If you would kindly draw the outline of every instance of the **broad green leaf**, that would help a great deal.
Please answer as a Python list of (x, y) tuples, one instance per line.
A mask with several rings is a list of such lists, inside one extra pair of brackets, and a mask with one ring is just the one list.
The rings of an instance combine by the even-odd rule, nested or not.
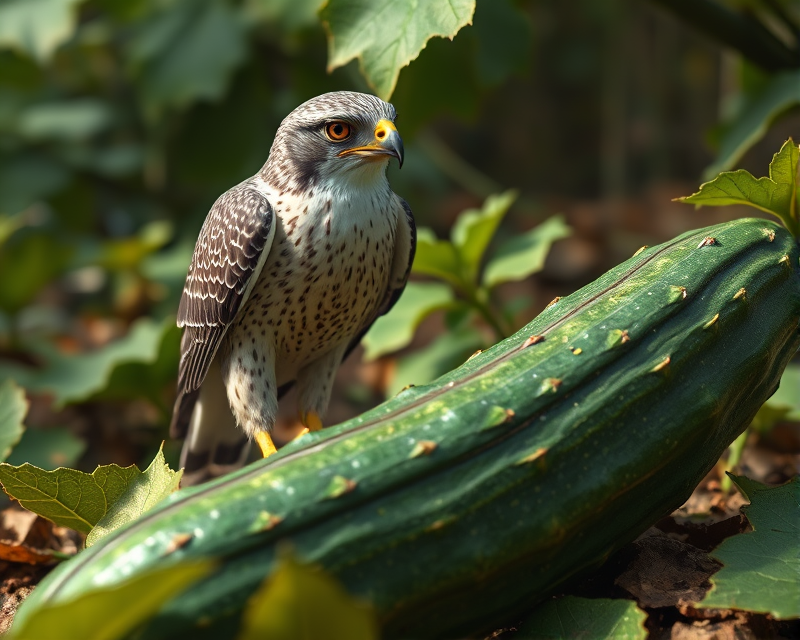
[(461, 279), (461, 265), (457, 251), (451, 242), (437, 239), (435, 235), (429, 228), (419, 228), (417, 238), (416, 252), (412, 268), (413, 273), (435, 277), (446, 281), (459, 288), (463, 288), (464, 284)]
[(387, 390), (387, 398), (395, 395), (406, 386), (411, 384), (418, 385), (427, 384), (461, 364), (477, 350), (483, 347), (485, 342), (481, 334), (469, 325), (443, 334), (438, 337), (430, 344), (410, 354), (398, 359), (395, 375)]
[(377, 319), (363, 340), (366, 351), (364, 359), (372, 360), (384, 354), (394, 352), (408, 345), (412, 340), (417, 327), (427, 315), (439, 309), (446, 307), (454, 301), (452, 289), (447, 285), (440, 283), (423, 283), (409, 282), (398, 301), (389, 313)]
[(109, 518), (101, 525), (104, 532), (120, 525), (156, 504), (177, 487), (181, 474), (166, 469), (161, 451), (144, 474), (134, 465), (125, 468), (114, 465), (98, 466), (91, 475), (74, 469), (64, 468), (47, 471), (26, 463), (17, 467), (4, 463), (0, 464), (0, 482), (8, 495), (20, 502), (23, 507), (48, 519), (61, 526), (66, 526), (88, 534), (110, 512)]
[(764, 136), (773, 121), (784, 112), (796, 105), (800, 105), (800, 70), (793, 70), (774, 75), (766, 86), (747, 102), (739, 115), (727, 129), (721, 140), (718, 156), (714, 163), (705, 170), (704, 177), (709, 180), (722, 171), (728, 170), (738, 162), (744, 153)]
[[(126, 336), (98, 350), (80, 354), (64, 354), (48, 345), (40, 344), (32, 346), (47, 364), (42, 371), (16, 366), (0, 366), (0, 376), (15, 377), (23, 387), (33, 391), (53, 394), (56, 409), (66, 404), (85, 400), (107, 388), (113, 373), (122, 365), (140, 363), (152, 364), (158, 360), (165, 335), (169, 334), (173, 327), (173, 319), (158, 323), (146, 318), (134, 323)], [(147, 386), (150, 381), (142, 382)]]
[(648, 614), (639, 609), (634, 601), (621, 599), (591, 599), (572, 596), (567, 596), (550, 600), (539, 606), (529, 618), (520, 625), (514, 637), (520, 640), (644, 640), (649, 636), (644, 624)]
[(174, 471), (165, 462), (161, 448), (156, 457), (145, 471), (136, 475), (127, 487), (125, 491), (117, 500), (110, 504), (105, 514), (97, 523), (86, 538), (86, 547), (90, 546), (103, 536), (125, 524), (134, 520), (178, 489), (182, 475), (182, 470)]
[(784, 143), (779, 152), (774, 155), (769, 167), (769, 176), (757, 179), (745, 170), (724, 172), (709, 182), (702, 184), (698, 192), (690, 196), (676, 199), (677, 201), (695, 204), (699, 206), (721, 206), (733, 204), (748, 205), (778, 217), (795, 236), (800, 236), (800, 203), (798, 203), (798, 167), (800, 156), (798, 146), (791, 139)]
[(6, 380), (0, 386), (0, 462), (5, 461), (14, 447), (19, 441), (25, 430), (23, 422), (28, 409), (28, 403), (26, 399), (24, 390), (17, 386), (13, 380)]
[(528, 232), (519, 236), (511, 238), (499, 247), (486, 266), (483, 277), (483, 285), (490, 288), (504, 282), (521, 280), (542, 269), (551, 246), (555, 241), (569, 236), (571, 232), (570, 228), (566, 225), (562, 216), (553, 216)]
[(800, 500), (800, 477), (793, 478), (789, 483), (776, 487), (769, 487), (744, 477), (728, 474), (750, 502), (743, 510), (754, 530), (727, 538), (711, 554), (725, 565), (711, 578), (712, 588), (698, 606), (709, 608), (736, 609), (769, 614), (776, 619), (800, 618)]
[(228, 3), (211, 0), (197, 0), (193, 2), (175, 2), (140, 25), (131, 42), (128, 53), (134, 72), (140, 83), (142, 96), (153, 115), (165, 106), (183, 108), (199, 100), (217, 100), (223, 96), (232, 73), (244, 61), (246, 54), (246, 37), (242, 21)]
[(42, 605), (28, 615), (23, 604), (7, 637), (8, 640), (40, 640), (48, 638), (91, 640), (118, 640), (125, 637), (150, 618), (168, 602), (191, 585), (211, 573), (215, 564), (208, 560), (170, 564), (170, 565), (138, 575), (118, 585), (100, 587), (69, 600)]
[(355, 58), (359, 59), (362, 74), (380, 97), (388, 100), (394, 90), (400, 70), (417, 57), (429, 39), (438, 36), (452, 39), (461, 28), (471, 23), (476, 0), (427, 0), (421, 3), (416, 0), (329, 0), (319, 13), (329, 33), (329, 71), (344, 65)]
[(375, 640), (379, 638), (376, 618), (369, 607), (353, 599), (335, 579), (321, 570), (301, 564), (290, 557), (283, 557), (274, 572), (251, 598), (244, 612), (238, 640)]
[(76, 436), (66, 427), (54, 427), (45, 429), (28, 428), (5, 462), (13, 466), (18, 466), (27, 462), (34, 466), (47, 470), (52, 470), (60, 467), (73, 466), (87, 448), (87, 442)]
[(45, 471), (27, 463), (17, 467), (2, 462), (0, 466), (0, 482), (8, 495), (20, 502), (23, 507), (48, 519), (60, 526), (66, 526), (87, 534), (106, 512), (110, 506), (125, 492), (128, 486), (140, 472), (133, 466), (123, 468), (116, 465), (100, 466), (91, 474), (68, 468), (60, 468), (53, 471)]
[(487, 197), (481, 210), (466, 210), (460, 214), (451, 231), (451, 240), (457, 250), (469, 282), (477, 284), (477, 276), (486, 250), (494, 235), (497, 228), (511, 205), (518, 195), (515, 191), (508, 191), (504, 193)]
[(781, 378), (780, 385), (778, 389), (765, 405), (774, 409), (782, 409), (786, 410), (785, 419), (790, 420), (800, 421), (800, 364), (790, 363), (785, 370)]
[(0, 48), (14, 48), (40, 61), (45, 61), (57, 47), (66, 41), (72, 36), (77, 20), (77, 11), (76, 6), (80, 0), (4, 0), (0, 5)]

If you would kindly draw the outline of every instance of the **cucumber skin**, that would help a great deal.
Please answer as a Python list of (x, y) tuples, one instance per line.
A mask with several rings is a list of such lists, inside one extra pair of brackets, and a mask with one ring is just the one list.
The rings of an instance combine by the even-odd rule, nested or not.
[[(351, 593), (374, 602), (386, 638), (454, 637), (514, 616), (574, 576), (602, 563), (610, 554), (681, 504), (777, 387), (783, 370), (800, 345), (800, 273), (798, 245), (784, 228), (764, 220), (744, 219), (690, 232), (660, 246), (648, 248), (574, 294), (549, 307), (521, 331), (429, 385), (409, 389), (368, 413), (285, 446), (277, 455), (201, 487), (181, 491), (142, 518), (103, 539), (54, 571), (31, 595), (17, 614), (20, 621), (48, 602), (68, 600), (100, 585), (111, 585), (164, 562), (210, 556), (220, 559), (219, 571), (167, 604), (140, 637), (234, 638), (245, 601), (273, 568), (279, 543), (288, 542), (300, 559), (320, 564), (342, 581)], [(180, 533), (193, 535), (189, 544), (175, 551), (173, 541)], [(436, 442), (436, 449), (425, 451), (419, 441)], [(542, 341), (522, 346), (533, 335), (545, 336)]]

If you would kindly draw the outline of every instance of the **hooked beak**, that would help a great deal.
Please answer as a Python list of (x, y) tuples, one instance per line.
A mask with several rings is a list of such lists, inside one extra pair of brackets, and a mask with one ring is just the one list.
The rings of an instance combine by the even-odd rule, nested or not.
[(404, 160), (404, 149), (402, 140), (393, 122), (386, 119), (382, 119), (377, 124), (374, 131), (374, 141), (368, 145), (346, 149), (340, 152), (338, 156), (356, 155), (364, 157), (373, 157), (380, 160), (385, 155), (396, 157), (401, 168)]

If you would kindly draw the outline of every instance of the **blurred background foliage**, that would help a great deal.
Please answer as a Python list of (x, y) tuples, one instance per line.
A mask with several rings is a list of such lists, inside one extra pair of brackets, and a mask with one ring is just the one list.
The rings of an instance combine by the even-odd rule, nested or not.
[[(795, 0), (579, 0), (477, 0), (473, 20), (452, 41), (434, 37), (408, 67), (415, 51), (387, 63), (374, 53), (374, 43), (395, 38), (410, 14), (421, 47), (428, 13), (415, 14), (405, 0), (359, 3), (306, 0), (0, 0), (0, 382), (12, 378), (29, 392), (28, 428), (10, 460), (49, 468), (66, 463), (90, 469), (99, 463), (150, 461), (166, 433), (176, 378), (179, 335), (173, 320), (194, 241), (208, 209), (220, 194), (262, 167), (280, 119), (304, 100), (329, 90), (376, 91), (396, 105), (408, 155), (402, 171), (390, 168), (392, 186), (410, 202), (422, 230), (415, 281), (393, 315), (379, 323), (366, 341), (368, 363), (352, 356), (341, 375), (328, 421), (350, 417), (408, 383), (425, 381), (522, 326), (555, 295), (570, 293), (641, 247), (739, 214), (733, 210), (696, 213), (669, 200), (693, 192), (701, 179), (736, 165), (760, 175), (784, 139), (800, 135), (800, 9)], [(472, 0), (454, 3), (469, 15)], [(391, 10), (377, 23), (372, 12)], [(174, 461), (175, 444), (164, 450)]]

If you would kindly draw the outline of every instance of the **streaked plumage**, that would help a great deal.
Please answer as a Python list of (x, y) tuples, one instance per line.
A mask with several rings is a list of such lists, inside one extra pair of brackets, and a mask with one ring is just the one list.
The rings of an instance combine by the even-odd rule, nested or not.
[[(176, 405), (172, 422), (173, 437), (187, 437), (182, 456), (188, 482), (198, 482), (241, 465), (247, 452), (247, 438), (273, 428), (280, 391), (296, 383), (301, 411), (323, 413), (328, 404), (333, 378), (342, 359), (352, 350), (375, 319), (390, 309), (404, 288), (414, 255), (415, 227), (409, 206), (391, 190), (384, 172), (392, 154), (402, 161), (402, 147), (393, 125), (395, 108), (373, 96), (339, 91), (314, 98), (297, 108), (280, 125), (266, 164), (259, 173), (223, 194), (214, 204), (199, 234), (178, 312), (178, 325), (184, 328)], [(331, 125), (341, 122), (350, 126), (350, 138), (334, 141)]]

